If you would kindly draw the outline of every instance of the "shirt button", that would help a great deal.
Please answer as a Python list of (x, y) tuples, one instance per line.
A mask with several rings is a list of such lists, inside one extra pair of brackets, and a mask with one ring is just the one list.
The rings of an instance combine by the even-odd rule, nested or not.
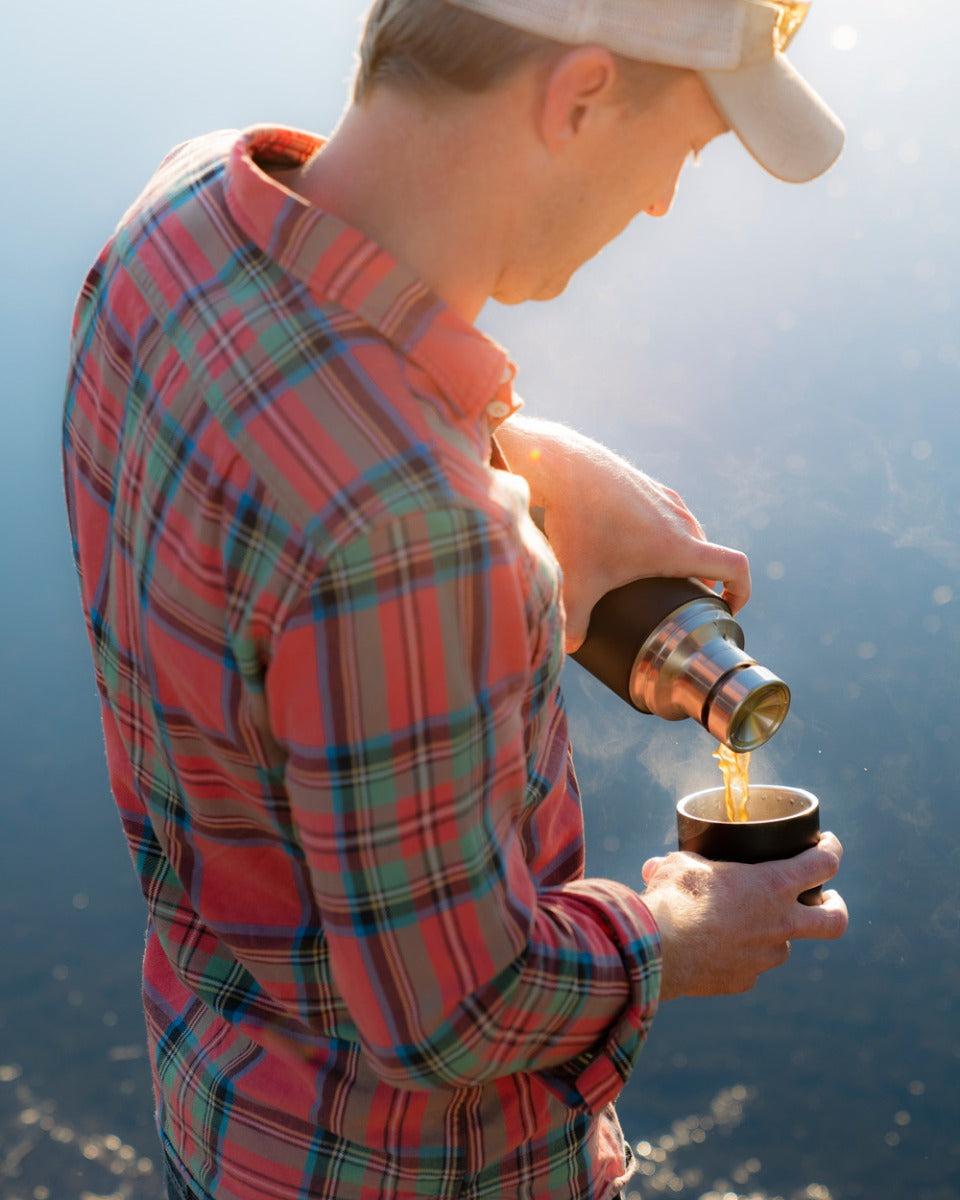
[(500, 400), (492, 400), (486, 407), (486, 412), (491, 418), (499, 420), (508, 417), (512, 410), (510, 405), (504, 401)]

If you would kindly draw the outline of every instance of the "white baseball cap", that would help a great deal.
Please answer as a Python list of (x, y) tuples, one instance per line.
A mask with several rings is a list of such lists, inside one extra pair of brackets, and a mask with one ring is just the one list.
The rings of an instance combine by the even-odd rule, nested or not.
[(838, 118), (788, 61), (784, 52), (804, 19), (810, 4), (799, 0), (447, 0), (455, 6), (560, 43), (601, 45), (625, 57), (697, 70), (719, 111), (747, 149), (771, 175), (789, 182), (806, 182), (825, 172), (839, 156), (844, 142), (844, 129)]

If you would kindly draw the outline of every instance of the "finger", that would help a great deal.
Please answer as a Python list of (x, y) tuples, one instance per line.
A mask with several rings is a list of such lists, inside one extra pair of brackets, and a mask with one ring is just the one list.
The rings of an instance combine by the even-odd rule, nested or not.
[(847, 907), (842, 897), (836, 891), (828, 890), (823, 892), (823, 903), (817, 906), (797, 906), (798, 911), (796, 927), (791, 935), (796, 938), (833, 940), (842, 936), (847, 929), (849, 918)]
[(752, 584), (749, 562), (745, 554), (731, 550), (728, 554), (729, 565), (726, 569), (717, 571), (717, 577), (723, 581), (722, 597), (734, 615), (740, 611), (750, 599)]
[(717, 580), (723, 583), (723, 598), (734, 614), (742, 609), (750, 597), (752, 588), (749, 561), (746, 555), (730, 548), (707, 542), (687, 541), (676, 573), (694, 576), (709, 581)]
[(731, 614), (735, 615), (743, 609), (749, 600), (751, 592), (749, 584), (745, 590), (731, 590), (729, 587), (725, 586), (722, 593), (722, 598), (730, 609)]
[(804, 873), (816, 872), (813, 886), (826, 883), (837, 875), (841, 864), (842, 850), (838, 841), (833, 835), (829, 834), (821, 837), (816, 847), (805, 853), (809, 855), (809, 869)]
[(817, 848), (826, 851), (836, 857), (838, 869), (843, 857), (843, 849), (842, 845), (836, 836), (831, 831), (825, 831), (820, 834), (820, 838)]
[(784, 885), (790, 890), (798, 887), (798, 893), (822, 885), (835, 877), (840, 867), (839, 841), (830, 833), (821, 836), (818, 844), (787, 860), (779, 860), (778, 864)]

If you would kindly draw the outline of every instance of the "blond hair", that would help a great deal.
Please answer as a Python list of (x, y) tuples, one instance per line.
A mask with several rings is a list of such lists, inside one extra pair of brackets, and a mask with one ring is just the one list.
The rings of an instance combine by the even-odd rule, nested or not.
[[(354, 102), (360, 106), (379, 83), (419, 91), (451, 89), (477, 93), (493, 87), (523, 65), (538, 58), (545, 62), (571, 49), (568, 45), (527, 33), (488, 18), (455, 7), (444, 0), (375, 0), (366, 21), (359, 52), (359, 62), (353, 89)], [(634, 108), (644, 108), (687, 72), (681, 68), (627, 59), (615, 54), (624, 101)]]

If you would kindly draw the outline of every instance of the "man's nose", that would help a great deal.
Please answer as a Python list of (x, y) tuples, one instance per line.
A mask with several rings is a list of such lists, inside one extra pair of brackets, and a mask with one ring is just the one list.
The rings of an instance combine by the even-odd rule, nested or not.
[(669, 184), (665, 184), (661, 192), (648, 206), (645, 211), (649, 216), (660, 217), (665, 216), (669, 212), (675, 198), (682, 169), (682, 163), (680, 168)]
[(645, 211), (647, 215), (654, 217), (661, 217), (667, 215), (672, 205), (673, 197), (673, 192), (668, 195), (664, 195), (649, 205)]

